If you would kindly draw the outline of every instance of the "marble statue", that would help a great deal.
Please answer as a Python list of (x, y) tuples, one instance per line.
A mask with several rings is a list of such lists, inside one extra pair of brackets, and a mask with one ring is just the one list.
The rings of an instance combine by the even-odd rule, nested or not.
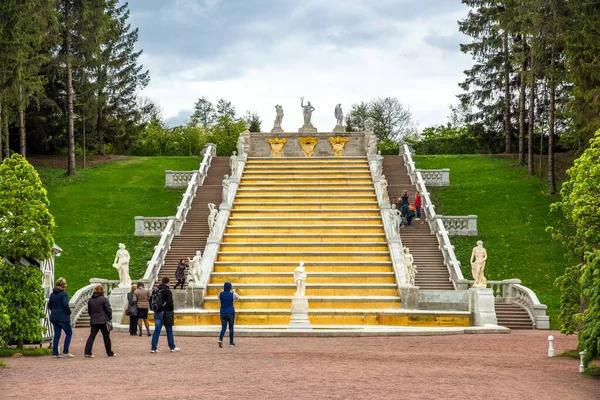
[(345, 144), (349, 141), (348, 137), (335, 136), (337, 137), (329, 137), (328, 139), (330, 142), (332, 146), (332, 155), (335, 157), (340, 157), (344, 156), (344, 148)]
[(236, 154), (236, 151), (233, 151), (233, 153), (231, 157), (230, 157), (231, 177), (237, 177), (238, 175), (239, 164), (238, 163), (238, 158)]
[(487, 288), (486, 278), (484, 276), (484, 271), (487, 258), (487, 254), (486, 249), (483, 247), (483, 243), (480, 239), (477, 243), (476, 247), (473, 248), (472, 253), (470, 260), (471, 265), (472, 269), (472, 273), (474, 280), (473, 288)]
[(283, 108), (281, 105), (277, 105), (275, 106), (276, 112), (276, 117), (274, 123), (274, 128), (281, 128), (282, 120), (284, 115)]
[(295, 296), (305, 296), (306, 280), (307, 276), (303, 261), (300, 261), (299, 265), (294, 271), (294, 281), (297, 287), (297, 292), (296, 290)]
[(188, 279), (186, 280), (190, 283), (193, 282), (197, 285), (199, 285), (201, 281), (201, 265), (202, 255), (200, 250), (197, 250), (195, 256), (191, 259), (188, 257), (189, 264), (190, 266), (188, 274)]
[(375, 155), (377, 152), (377, 139), (375, 136), (371, 136), (369, 139), (367, 153), (369, 155)]
[(226, 173), (222, 182), (222, 203), (228, 204), (228, 196), (230, 184), (229, 176)]
[(336, 119), (336, 125), (339, 126), (343, 126), (343, 121), (344, 117), (342, 108), (341, 107), (341, 103), (338, 103), (335, 108), (334, 114)]
[(131, 288), (131, 279), (129, 273), (129, 268), (130, 256), (129, 252), (125, 249), (125, 245), (121, 243), (119, 245), (119, 249), (116, 254), (113, 266), (118, 271), (119, 277), (119, 288)]
[(270, 156), (274, 158), (280, 158), (284, 156), (283, 149), (285, 143), (287, 143), (287, 139), (286, 138), (280, 139), (277, 137), (273, 138), (266, 141), (270, 144), (271, 148), (270, 152)]
[(314, 152), (314, 148), (318, 142), (318, 138), (316, 137), (299, 137), (298, 140), (300, 144), (304, 157), (312, 157)]
[(381, 155), (381, 151), (378, 151), (376, 164), (375, 175), (376, 176), (381, 176), (383, 173), (383, 161), (384, 157)]
[(240, 135), (237, 142), (237, 152), (239, 156), (244, 156), (245, 154), (245, 140), (243, 136), (244, 135)]
[(307, 126), (312, 126), (311, 122), (312, 114), (312, 113), (315, 109), (308, 100), (306, 105), (304, 105), (304, 97), (300, 97), (301, 102), (301, 106), (303, 110), (304, 125)]
[(209, 235), (212, 234), (215, 226), (218, 213), (217, 209), (214, 207), (217, 206), (213, 203), (209, 203), (208, 206), (209, 210), (208, 221), (209, 231)]
[(385, 175), (382, 175), (380, 180), (379, 183), (381, 191), (382, 199), (382, 203), (389, 203), (389, 197), (387, 187), (388, 189), (388, 183), (385, 177)]
[(374, 130), (374, 123), (372, 119), (370, 118), (369, 118), (365, 121), (364, 126), (365, 132), (373, 132)]
[(416, 266), (414, 264), (414, 259), (408, 248), (404, 246), (402, 254), (406, 270), (406, 283), (415, 286), (415, 281), (417, 270)]
[(396, 204), (392, 204), (391, 208), (389, 212), (393, 235), (398, 236), (400, 235), (401, 218), (401, 211), (397, 209)]

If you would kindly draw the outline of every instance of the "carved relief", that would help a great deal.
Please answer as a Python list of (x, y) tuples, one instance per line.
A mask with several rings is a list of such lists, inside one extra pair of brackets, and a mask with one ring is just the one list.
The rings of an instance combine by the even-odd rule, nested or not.
[(329, 140), (332, 146), (332, 155), (335, 157), (340, 157), (344, 156), (344, 148), (345, 144), (349, 141), (349, 138), (345, 137), (338, 136), (334, 137), (330, 137)]
[(274, 158), (279, 158), (283, 157), (283, 147), (286, 142), (287, 144), (287, 140), (286, 138), (280, 139), (277, 137), (273, 138), (275, 139), (268, 139), (267, 141), (270, 145), (271, 147), (270, 156)]
[(312, 157), (314, 152), (314, 148), (318, 142), (318, 138), (314, 137), (300, 137), (302, 138), (298, 138), (298, 140), (301, 146), (303, 153), (305, 157)]

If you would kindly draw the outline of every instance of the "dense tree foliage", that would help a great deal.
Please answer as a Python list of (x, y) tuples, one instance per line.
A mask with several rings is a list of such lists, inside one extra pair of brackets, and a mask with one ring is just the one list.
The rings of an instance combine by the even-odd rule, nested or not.
[(349, 131), (363, 131), (366, 120), (371, 119), (374, 125), (374, 132), (379, 140), (388, 139), (394, 141), (398, 141), (416, 137), (418, 133), (416, 124), (413, 119), (410, 109), (402, 104), (397, 98), (390, 97), (373, 99), (367, 103), (363, 102), (352, 105), (351, 109), (346, 116), (346, 129)]
[(48, 209), (49, 203), (46, 192), (35, 169), (21, 155), (15, 154), (0, 165), (0, 256), (9, 259), (12, 263), (3, 263), (0, 269), (0, 284), (7, 305), (10, 326), (1, 333), (5, 340), (9, 339), (22, 345), (23, 341), (39, 342), (41, 338), (40, 318), (44, 318), (44, 295), (41, 283), (41, 271), (37, 265), (30, 265), (22, 261), (44, 260), (50, 257), (54, 241), (54, 220)]

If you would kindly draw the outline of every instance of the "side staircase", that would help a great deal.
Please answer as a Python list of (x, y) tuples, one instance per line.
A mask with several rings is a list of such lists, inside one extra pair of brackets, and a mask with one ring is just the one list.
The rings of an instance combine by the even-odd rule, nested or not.
[(175, 237), (165, 258), (165, 262), (159, 273), (159, 279), (156, 283), (156, 285), (160, 284), (160, 278), (168, 275), (173, 285), (178, 281), (175, 278), (175, 273), (179, 260), (183, 258), (187, 261), (188, 257), (192, 258), (195, 254), (197, 250), (204, 251), (209, 231), (207, 222), (209, 213), (208, 204), (213, 202), (218, 207), (222, 199), (222, 182), (224, 174), (230, 174), (229, 157), (213, 157), (212, 161), (203, 185), (198, 188), (197, 194), (192, 203), (191, 209), (187, 216), (186, 221), (182, 228), (180, 235)]
[[(403, 246), (408, 247), (414, 258), (414, 263), (417, 267), (418, 272), (414, 283), (422, 290), (453, 290), (454, 288), (450, 280), (450, 276), (439, 248), (439, 244), (435, 235), (431, 233), (429, 226), (424, 220), (426, 214), (422, 213), (422, 220), (412, 220), (412, 224), (401, 229), (400, 233)], [(383, 172), (388, 182), (388, 190), (390, 198), (401, 196), (406, 189), (409, 195), (410, 205), (414, 204), (414, 196), (417, 188), (412, 185), (402, 157), (394, 156), (385, 156), (383, 162)]]

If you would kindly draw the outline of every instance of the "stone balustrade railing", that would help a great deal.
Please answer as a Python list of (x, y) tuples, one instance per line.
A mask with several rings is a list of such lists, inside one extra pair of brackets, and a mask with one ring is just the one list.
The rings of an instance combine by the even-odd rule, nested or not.
[(148, 282), (151, 287), (158, 277), (159, 270), (164, 264), (165, 258), (168, 251), (175, 236), (179, 234), (186, 220), (188, 212), (191, 208), (191, 204), (196, 195), (198, 189), (203, 183), (211, 165), (212, 159), (216, 154), (216, 146), (213, 144), (208, 144), (204, 150), (202, 162), (198, 171), (194, 171), (185, 192), (182, 197), (182, 201), (178, 207), (175, 217), (170, 217), (161, 233), (161, 237), (157, 246), (155, 246), (154, 252), (150, 260), (147, 264), (147, 268), (143, 279)]
[(400, 154), (403, 158), (412, 184), (416, 186), (422, 197), (422, 207), (432, 233), (436, 235), (443, 258), (450, 275), (450, 278), (456, 290), (459, 282), (464, 279), (460, 266), (460, 262), (458, 261), (454, 252), (454, 248), (451, 244), (449, 237), (449, 233), (444, 224), (442, 219), (437, 217), (434, 206), (432, 202), (424, 180), (421, 171), (417, 170), (413, 161), (410, 147), (405, 143), (400, 146)]
[(450, 186), (450, 169), (431, 169), (427, 170), (423, 169), (418, 169), (417, 171), (421, 172), (424, 181), (427, 186)]
[(186, 187), (196, 171), (181, 171), (165, 170), (165, 188), (179, 188)]
[(77, 321), (83, 312), (87, 308), (87, 304), (93, 293), (94, 288), (99, 284), (104, 285), (105, 294), (107, 297), (114, 287), (118, 286), (120, 280), (109, 280), (97, 278), (90, 279), (90, 284), (79, 289), (72, 297), (69, 302), (69, 305), (71, 309), (71, 319), (74, 324)]
[(441, 219), (445, 228), (450, 236), (477, 236), (478, 233), (477, 228), (477, 215), (461, 216), (447, 216), (437, 215), (436, 218)]
[(176, 218), (174, 217), (145, 217), (135, 216), (135, 236), (160, 236), (168, 224), (169, 220)]
[[(547, 306), (541, 303), (533, 291), (527, 287), (522, 285), (520, 279), (508, 279), (504, 280), (488, 280), (487, 283), (492, 290), (497, 302), (502, 301), (520, 304), (528, 311), (531, 319), (534, 323), (536, 329), (549, 329), (549, 318), (546, 314)], [(465, 280), (460, 283), (460, 288), (465, 290), (472, 286), (475, 280)]]

